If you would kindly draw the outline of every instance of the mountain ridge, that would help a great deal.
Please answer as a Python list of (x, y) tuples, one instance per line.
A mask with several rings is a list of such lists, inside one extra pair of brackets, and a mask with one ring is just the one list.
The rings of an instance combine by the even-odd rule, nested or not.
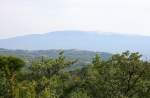
[(124, 33), (120, 34), (122, 33), (109, 32), (105, 32), (91, 31), (87, 31), (73, 30), (68, 30), (64, 31), (54, 31), (40, 34), (36, 34), (35, 32), (35, 34), (31, 34), (19, 35), (11, 37), (5, 38), (0, 38), (0, 40), (5, 40), (12, 39), (20, 37), (33, 36), (41, 36), (53, 34), (55, 33), (55, 34), (60, 32), (67, 33), (71, 33), (69, 32), (74, 33), (80, 33), (78, 32), (82, 33), (80, 32), (85, 33), (90, 33), (88, 34), (93, 33), (97, 35), (108, 35), (106, 36), (111, 35), (119, 36), (117, 35), (122, 36), (126, 36), (133, 37), (131, 36), (141, 37), (145, 37), (149, 38), (150, 36), (146, 35), (148, 36), (144, 35), (130, 34), (122, 34)]
[(54, 31), (56, 32), (51, 32), (43, 34), (35, 34), (22, 36), (5, 39), (0, 39), (0, 48), (13, 49), (33, 50), (38, 50), (57, 49), (77, 49), (84, 50), (99, 51), (103, 51), (111, 53), (115, 53), (122, 52), (128, 50), (136, 52), (138, 51), (139, 52), (142, 54), (146, 55), (150, 55), (149, 51), (150, 49), (147, 45), (150, 41), (150, 37), (146, 36), (132, 35), (112, 34), (110, 34), (102, 32), (99, 34), (95, 31)]

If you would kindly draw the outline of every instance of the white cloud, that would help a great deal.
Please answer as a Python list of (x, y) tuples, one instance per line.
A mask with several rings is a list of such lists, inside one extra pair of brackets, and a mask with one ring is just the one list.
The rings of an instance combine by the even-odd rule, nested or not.
[(148, 0), (1, 0), (0, 3), (0, 38), (9, 37), (19, 35), (29, 34), (36, 33), (44, 33), (57, 30), (89, 30), (111, 32), (115, 32), (128, 34), (149, 35), (150, 35), (150, 28), (149, 30), (150, 22), (150, 1)]

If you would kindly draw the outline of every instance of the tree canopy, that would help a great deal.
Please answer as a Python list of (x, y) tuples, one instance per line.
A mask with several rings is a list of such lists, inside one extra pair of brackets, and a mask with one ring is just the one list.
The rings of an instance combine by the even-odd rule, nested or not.
[(119, 54), (114, 54), (110, 59), (106, 60), (102, 60), (100, 56), (96, 55), (92, 60), (93, 61), (82, 68), (71, 70), (67, 70), (64, 68), (69, 67), (77, 62), (77, 60), (72, 60), (66, 59), (62, 51), (57, 58), (44, 58), (43, 56), (41, 60), (33, 60), (31, 66), (27, 66), (23, 60), (19, 58), (7, 56), (0, 56), (0, 98), (150, 98), (150, 61), (145, 61), (141, 59), (141, 55), (137, 52), (138, 53), (132, 53), (128, 51)]

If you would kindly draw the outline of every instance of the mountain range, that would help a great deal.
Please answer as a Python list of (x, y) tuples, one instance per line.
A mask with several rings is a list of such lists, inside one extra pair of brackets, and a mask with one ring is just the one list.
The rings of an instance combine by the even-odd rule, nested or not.
[(136, 52), (136, 51), (146, 56), (150, 56), (150, 51), (149, 53), (150, 48), (148, 45), (150, 42), (150, 37), (146, 36), (128, 35), (115, 34), (101, 33), (93, 31), (85, 32), (87, 31), (54, 31), (56, 32), (51, 32), (43, 34), (36, 34), (23, 36), (13, 37), (15, 38), (1, 39), (0, 42), (0, 48), (13, 49), (33, 50), (39, 50), (58, 49), (77, 49), (95, 51), (99, 51), (113, 53), (118, 53), (128, 50)]

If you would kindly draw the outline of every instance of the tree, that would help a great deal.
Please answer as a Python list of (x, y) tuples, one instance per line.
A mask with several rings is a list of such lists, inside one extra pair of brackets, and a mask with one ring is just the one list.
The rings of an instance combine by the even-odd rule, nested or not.
[(85, 74), (84, 78), (81, 83), (84, 84), (79, 87), (80, 88), (84, 88), (88, 93), (90, 95), (94, 98), (142, 98), (149, 98), (150, 88), (150, 77), (149, 79), (150, 71), (150, 63), (146, 61), (141, 60), (141, 55), (138, 53), (131, 53), (128, 51), (126, 51), (121, 54), (117, 54), (112, 56), (109, 60), (106, 61), (102, 61), (98, 55), (95, 56), (91, 65), (90, 65), (84, 70), (86, 74)]
[[(31, 74), (27, 76), (29, 77), (27, 78), (32, 77), (29, 79), (36, 81), (37, 87), (36, 85), (36, 90), (37, 98), (42, 98), (39, 96), (47, 96), (47, 98), (50, 96), (52, 98), (52, 96), (57, 98), (62, 95), (63, 91), (64, 82), (67, 80), (63, 77), (65, 77), (65, 73), (69, 73), (64, 70), (64, 68), (65, 68), (75, 63), (76, 61), (76, 60), (74, 61), (68, 60), (64, 57), (63, 52), (64, 51), (60, 52), (58, 57), (56, 58), (44, 60), (45, 59), (41, 60), (43, 61), (33, 62), (30, 68), (31, 72)], [(49, 93), (49, 94), (47, 93), (48, 91)]]
[(13, 92), (14, 90), (16, 79), (17, 72), (25, 65), (24, 61), (18, 58), (9, 56), (10, 57), (0, 56), (0, 70), (2, 74), (3, 72), (3, 79), (5, 79), (5, 83), (6, 81), (5, 86), (7, 89), (6, 88), (7, 96), (6, 94), (7, 98), (14, 98), (14, 92)]
[[(127, 51), (120, 54), (114, 55), (110, 61), (113, 68), (113, 80), (115, 81), (114, 86), (115, 84), (116, 88), (115, 90), (117, 90), (116, 93), (117, 96), (121, 97), (123, 96), (129, 98), (148, 98), (147, 93), (149, 93), (150, 79), (146, 77), (146, 73), (147, 75), (150, 70), (150, 65), (147, 61), (143, 61), (141, 60), (141, 56), (138, 52), (136, 53), (131, 53), (128, 51)], [(143, 92), (142, 96), (140, 96), (142, 92)], [(149, 80), (149, 84), (148, 82)], [(146, 81), (146, 85), (145, 83)]]

